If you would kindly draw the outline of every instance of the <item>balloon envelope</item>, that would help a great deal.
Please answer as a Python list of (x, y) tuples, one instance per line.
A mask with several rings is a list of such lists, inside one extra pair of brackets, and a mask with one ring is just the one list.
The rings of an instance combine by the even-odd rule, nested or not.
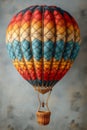
[(80, 31), (76, 21), (74, 19), (69, 13), (58, 7), (54, 6), (41, 6), (37, 5), (35, 6), (31, 6), (21, 11), (13, 17), (11, 21), (8, 26), (7, 31), (6, 38), (7, 48), (10, 58), (11, 58), (14, 65), (18, 71), (22, 76), (27, 81), (34, 86), (38, 86), (41, 87), (43, 86), (48, 87), (52, 86), (52, 87), (65, 75), (72, 65), (78, 53), (80, 46)]

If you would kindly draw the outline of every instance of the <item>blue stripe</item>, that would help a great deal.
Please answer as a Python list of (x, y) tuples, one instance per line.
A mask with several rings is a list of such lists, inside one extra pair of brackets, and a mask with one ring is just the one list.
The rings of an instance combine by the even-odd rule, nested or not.
[(26, 40), (23, 40), (21, 43), (21, 47), (23, 54), (24, 58), (28, 60), (29, 61), (32, 57), (32, 55), (30, 47), (30, 42)]
[(64, 49), (64, 42), (65, 41), (61, 40), (56, 42), (55, 55), (54, 56), (56, 60), (60, 60), (62, 58), (62, 54)]
[(78, 43), (74, 43), (74, 45), (70, 58), (71, 60), (75, 60), (75, 59), (77, 56), (80, 49), (80, 45)]
[(19, 61), (22, 60), (23, 56), (21, 49), (21, 43), (19, 41), (15, 40), (13, 42), (13, 46), (16, 57)]
[(13, 43), (7, 43), (6, 47), (10, 58), (13, 60), (17, 59), (16, 58), (12, 44)]
[(40, 60), (42, 57), (42, 42), (40, 40), (36, 39), (32, 41), (32, 48), (33, 56), (36, 60)]
[(67, 60), (70, 58), (71, 52), (73, 48), (74, 42), (72, 41), (65, 43), (65, 46), (63, 56), (64, 59)]
[(13, 43), (9, 43), (6, 45), (8, 53), (11, 59), (13, 60), (17, 58), (19, 60), (21, 60), (23, 57), (24, 56), (26, 60), (30, 61), (29, 60), (33, 57), (32, 56), (37, 60), (39, 61), (43, 56), (46, 60), (50, 60), (52, 57), (53, 59), (53, 54), (54, 56), (54, 58), (57, 60), (61, 60), (59, 59), (64, 58), (65, 60), (72, 59), (70, 60), (75, 60), (76, 57), (79, 51), (80, 47), (81, 46), (77, 43), (73, 43), (73, 41), (71, 41), (66, 43), (65, 44), (63, 40), (58, 41), (57, 40), (56, 45), (55, 47), (55, 42), (54, 44), (51, 40), (44, 42), (44, 49), (43, 47), (44, 51), (42, 56), (42, 42), (40, 40), (36, 39), (34, 40), (33, 40), (32, 44), (32, 48), (30, 48), (30, 42), (26, 40), (23, 40), (21, 43), (16, 40), (13, 41)]
[(54, 49), (54, 43), (50, 40), (45, 42), (44, 43), (44, 57), (46, 60), (50, 60), (52, 57)]

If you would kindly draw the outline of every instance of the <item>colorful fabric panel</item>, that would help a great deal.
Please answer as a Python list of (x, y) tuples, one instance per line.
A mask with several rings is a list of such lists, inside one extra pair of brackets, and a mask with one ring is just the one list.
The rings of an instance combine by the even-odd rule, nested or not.
[(76, 21), (74, 19), (69, 13), (55, 6), (40, 6), (36, 5), (38, 6), (32, 6), (21, 11), (13, 17), (13, 18), (9, 24), (7, 30), (6, 38), (7, 48), (10, 58), (11, 58), (14, 65), (18, 71), (22, 76), (22, 77), (34, 86), (41, 86), (39, 87), (45, 86), (49, 87), (50, 86), (54, 86), (59, 80), (63, 78), (63, 77), (68, 71), (71, 68), (72, 64), (77, 56), (78, 53), (80, 48), (80, 31)]

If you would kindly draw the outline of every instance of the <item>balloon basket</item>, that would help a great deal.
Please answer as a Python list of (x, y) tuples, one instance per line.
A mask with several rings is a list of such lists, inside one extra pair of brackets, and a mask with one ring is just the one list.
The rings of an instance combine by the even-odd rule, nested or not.
[(37, 111), (36, 114), (37, 118), (37, 122), (41, 125), (48, 125), (50, 121), (51, 112), (49, 111)]

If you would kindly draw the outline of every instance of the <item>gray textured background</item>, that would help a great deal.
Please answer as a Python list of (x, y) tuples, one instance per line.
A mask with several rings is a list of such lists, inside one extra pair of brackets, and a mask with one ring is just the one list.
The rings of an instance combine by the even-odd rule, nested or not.
[[(36, 0), (28, 1), (30, 0), (25, 1), (21, 0), (0, 0), (0, 130), (87, 130), (87, 42), (87, 0), (58, 0), (60, 1), (54, 0)], [(49, 102), (49, 105), (52, 112), (51, 121), (50, 125), (43, 127), (38, 125), (35, 120), (35, 116), (34, 114), (36, 111), (38, 106), (38, 102), (36, 96), (36, 94), (33, 89), (18, 73), (13, 66), (8, 56), (6, 49), (5, 42), (5, 38), (6, 28), (12, 16), (20, 10), (34, 4), (39, 4), (56, 5), (70, 12), (76, 19), (77, 20), (81, 30), (82, 43), (81, 47), (80, 52), (72, 68), (68, 73), (55, 87), (52, 93), (51, 98)]]

